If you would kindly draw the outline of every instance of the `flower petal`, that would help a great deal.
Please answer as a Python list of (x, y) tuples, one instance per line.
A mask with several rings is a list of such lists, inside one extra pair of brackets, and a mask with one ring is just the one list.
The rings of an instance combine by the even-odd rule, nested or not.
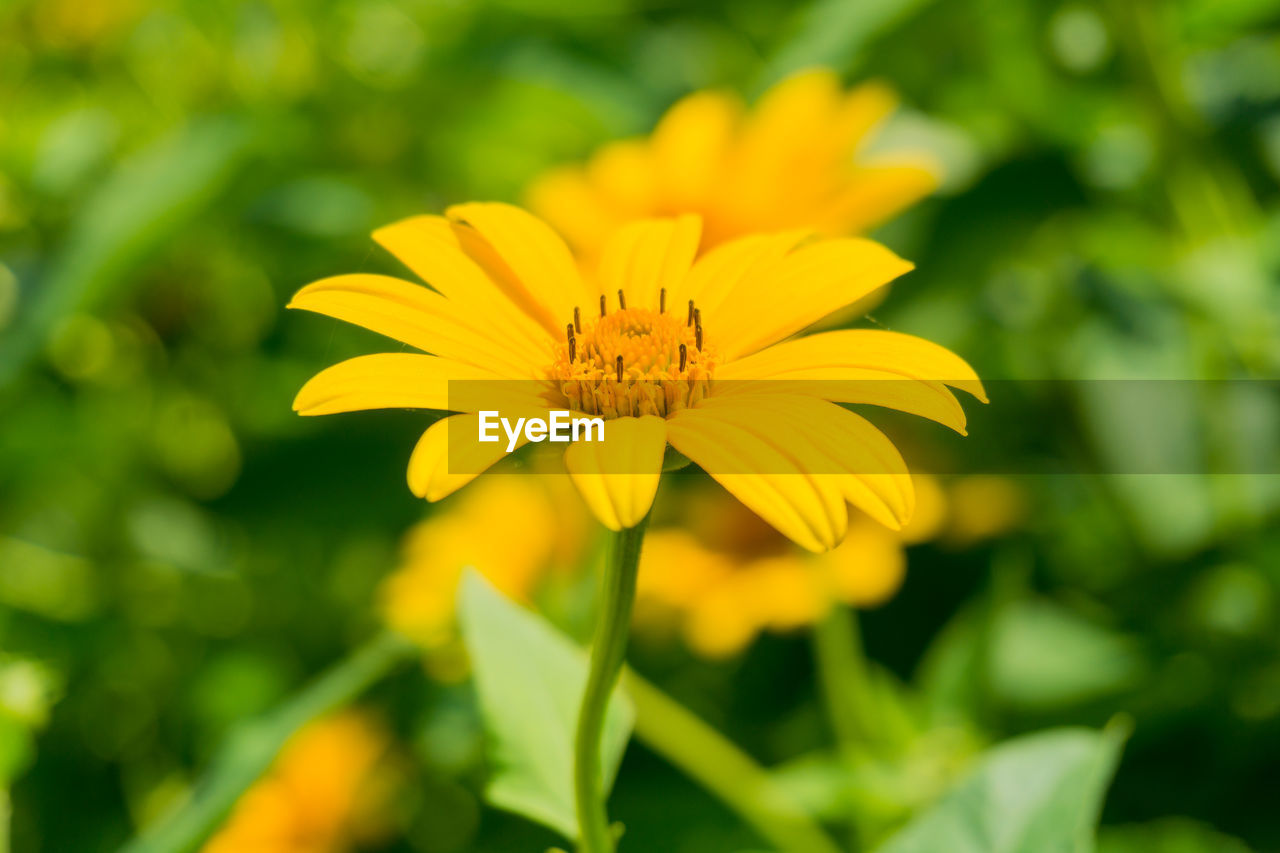
[(967, 434), (965, 412), (957, 399), (945, 385), (937, 381), (909, 379), (877, 371), (854, 368), (832, 369), (813, 368), (775, 374), (765, 381), (765, 386), (756, 381), (733, 382), (717, 380), (716, 395), (723, 398), (759, 393), (797, 394), (840, 403), (879, 406), (923, 417), (944, 425), (963, 435)]
[(681, 286), (668, 295), (670, 304), (679, 305), (692, 298), (703, 312), (704, 318), (714, 318), (726, 300), (733, 298), (741, 286), (752, 276), (776, 264), (801, 241), (810, 235), (809, 231), (797, 230), (772, 234), (754, 235), (730, 241), (717, 246), (698, 259)]
[(750, 586), (742, 580), (735, 580), (716, 586), (692, 605), (682, 627), (684, 639), (695, 653), (708, 659), (727, 659), (742, 652), (755, 638), (761, 629), (760, 619), (749, 607)]
[(787, 424), (786, 431), (812, 447), (815, 453), (828, 460), (829, 470), (835, 472), (846, 500), (886, 527), (899, 531), (915, 514), (915, 494), (913, 480), (900, 453), (887, 436), (861, 416), (826, 401), (801, 398), (778, 412), (778, 417)]
[(814, 156), (827, 149), (843, 149), (848, 154), (848, 147), (844, 140), (831, 140), (830, 134), (840, 109), (843, 93), (839, 77), (829, 69), (815, 69), (795, 74), (771, 87), (760, 99), (745, 122), (735, 165), (744, 179), (739, 185), (744, 186), (767, 177), (769, 185), (781, 189), (786, 186), (786, 172), (829, 166), (830, 155), (821, 157), (821, 162), (813, 163)]
[(469, 203), (450, 207), (447, 214), (461, 247), (511, 299), (557, 339), (576, 306), (585, 307), (594, 303), (599, 293), (584, 282), (569, 250), (562, 238), (540, 219), (514, 206), (500, 203)]
[(638, 596), (666, 607), (677, 609), (688, 609), (703, 599), (710, 589), (733, 574), (734, 564), (726, 553), (707, 547), (691, 534), (680, 528), (668, 527), (654, 530), (646, 536), (638, 577)]
[(602, 199), (621, 221), (628, 221), (650, 215), (658, 207), (657, 179), (651, 149), (646, 140), (628, 139), (609, 143), (601, 147), (590, 159), (586, 167), (586, 176)]
[(892, 597), (901, 586), (906, 570), (906, 559), (903, 544), (898, 536), (881, 526), (865, 521), (851, 525), (847, 537), (839, 547), (817, 559), (814, 566), (822, 575), (833, 597), (853, 607), (868, 608), (879, 606)]
[(636, 526), (648, 512), (659, 484), (666, 443), (666, 421), (654, 416), (617, 418), (607, 421), (602, 442), (578, 441), (565, 452), (565, 465), (587, 504), (605, 526), (615, 531)]
[(754, 352), (801, 330), (836, 310), (857, 300), (912, 269), (913, 265), (878, 243), (860, 238), (843, 238), (817, 242), (800, 247), (775, 264), (768, 265), (743, 279), (715, 318), (712, 328), (724, 358), (728, 360)]
[(503, 323), (509, 346), (539, 364), (546, 358), (546, 331), (533, 319), (519, 309), (484, 271), (465, 254), (448, 220), (440, 216), (422, 215), (408, 218), (377, 229), (373, 235), (374, 239), (429, 285), (444, 295), (464, 313), (482, 318), (491, 323), (497, 318)]
[(431, 425), (419, 440), (410, 457), (407, 473), (408, 487), (416, 495), (432, 502), (440, 500), (470, 482), (506, 455), (506, 444), (503, 440), (495, 443), (479, 443), (478, 438), (479, 417), (475, 414), (460, 414), (444, 418)]
[(873, 165), (858, 168), (848, 180), (846, 186), (818, 215), (818, 221), (823, 222), (823, 230), (829, 233), (859, 233), (883, 223), (934, 191), (939, 184), (938, 169), (935, 165), (922, 162), (917, 164)]
[(898, 105), (898, 96), (893, 90), (881, 83), (872, 81), (858, 85), (845, 94), (833, 122), (833, 140), (840, 149), (847, 152), (855, 150), (865, 143), (883, 121), (891, 115)]
[[(669, 422), (669, 442), (732, 491), (752, 510), (803, 546), (817, 551), (834, 546), (844, 531), (843, 514), (831, 508), (829, 496), (818, 506), (838, 523), (829, 527), (840, 535), (828, 538), (799, 535), (785, 513), (761, 503), (761, 495), (745, 496), (740, 484), (752, 485), (752, 474), (766, 486), (771, 479), (789, 483), (793, 494), (802, 495), (800, 472), (806, 475), (823, 496), (835, 493), (886, 526), (897, 529), (909, 518), (914, 508), (914, 491), (904, 462), (893, 444), (866, 420), (831, 403), (810, 397), (762, 393), (728, 398), (709, 397), (695, 409), (680, 413)], [(683, 447), (688, 432), (706, 429), (722, 447)], [(796, 501), (796, 509), (810, 508), (808, 516), (800, 514), (812, 531), (826, 530), (812, 503)], [(736, 456), (728, 449), (735, 446), (740, 449)], [(728, 474), (735, 486), (721, 475)]]
[(834, 193), (852, 179), (854, 153), (869, 132), (894, 105), (892, 93), (880, 86), (864, 87), (846, 95), (838, 76), (830, 70), (820, 69), (796, 74), (767, 90), (743, 125), (728, 168), (731, 179), (723, 185), (717, 198), (718, 210), (728, 227), (721, 224), (719, 237), (802, 224), (817, 227), (826, 225), (818, 216)]
[[(352, 358), (327, 368), (309, 380), (297, 394), (292, 407), (301, 415), (317, 415), (373, 409), (399, 408), (450, 409), (449, 384), (451, 380), (496, 380), (501, 378), (489, 371), (449, 359), (414, 353), (383, 353)], [(507, 382), (502, 385), (525, 384)]]
[(964, 433), (966, 415), (946, 386), (961, 388), (986, 403), (983, 387), (975, 372), (964, 360), (942, 346), (915, 336), (881, 330), (838, 330), (779, 343), (747, 357), (721, 366), (717, 373), (720, 393), (729, 395), (752, 390), (760, 383), (778, 382), (777, 390), (812, 395), (837, 402), (879, 405), (926, 417)]
[(644, 220), (623, 226), (608, 240), (601, 254), (600, 267), (601, 290), (611, 303), (619, 291), (625, 293), (629, 307), (659, 308), (659, 292), (665, 288), (669, 300), (677, 293), (689, 271), (698, 250), (701, 227), (700, 217), (693, 215), (685, 215), (674, 219)]
[(744, 405), (732, 411), (725, 407), (688, 409), (668, 420), (668, 440), (764, 520), (808, 550), (820, 552), (835, 546), (842, 539), (848, 519), (845, 502), (829, 476), (811, 474), (805, 463), (813, 460), (795, 456), (795, 438), (762, 429), (756, 417), (760, 409)]
[(667, 111), (654, 130), (650, 143), (655, 166), (655, 175), (661, 183), (662, 193), (670, 210), (703, 210), (717, 187), (716, 183), (721, 177), (729, 149), (743, 113), (742, 103), (736, 96), (725, 92), (705, 91), (692, 94), (680, 100)]
[(723, 365), (719, 377), (741, 379), (772, 378), (778, 374), (806, 369), (824, 369), (863, 368), (914, 379), (929, 379), (965, 391), (984, 403), (987, 399), (981, 381), (971, 366), (963, 359), (945, 347), (923, 338), (903, 333), (876, 329), (853, 329), (824, 332), (777, 344), (748, 357)]
[(440, 294), (420, 285), (382, 275), (355, 274), (331, 277), (309, 284), (296, 293), (287, 307), (311, 311), (361, 326), (422, 350), (482, 368), (508, 378), (529, 378), (544, 365), (545, 361), (534, 363), (528, 355), (510, 346), (511, 336), (503, 324), (490, 322), (488, 318), (468, 316)]
[(619, 224), (616, 212), (589, 179), (584, 168), (575, 165), (553, 169), (535, 179), (525, 194), (527, 206), (551, 225), (580, 253), (597, 249)]

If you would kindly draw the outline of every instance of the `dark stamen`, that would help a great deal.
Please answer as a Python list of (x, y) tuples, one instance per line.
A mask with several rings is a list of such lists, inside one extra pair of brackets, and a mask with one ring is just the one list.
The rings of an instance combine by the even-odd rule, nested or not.
[(624, 364), (623, 355), (618, 355), (616, 359), (616, 369), (617, 381), (622, 382), (623, 380)]
[(660, 313), (665, 313), (666, 291), (666, 287), (660, 289)]
[(571, 336), (568, 343), (569, 363), (571, 364), (575, 361), (576, 345), (576, 339)]
[(682, 373), (686, 369), (687, 359), (687, 347), (685, 344), (681, 343), (679, 347), (679, 369)]
[(581, 333), (581, 326), (580, 311), (578, 306), (574, 306), (574, 320), (573, 325), (576, 332)]
[(606, 315), (606, 297), (602, 294), (600, 297), (600, 316), (603, 317)]
[(695, 309), (694, 316), (695, 335), (696, 347), (700, 352), (702, 348), (703, 338), (700, 309)]
[(688, 303), (688, 317), (686, 325), (688, 326), (693, 325), (694, 319), (694, 313), (695, 309), (694, 302), (691, 298)]
[(626, 303), (624, 291), (621, 289), (618, 290), (619, 305), (621, 310), (626, 310)]

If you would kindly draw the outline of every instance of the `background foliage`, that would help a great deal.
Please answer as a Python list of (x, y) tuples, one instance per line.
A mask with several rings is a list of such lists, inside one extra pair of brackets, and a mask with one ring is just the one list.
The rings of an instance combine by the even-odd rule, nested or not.
[[(403, 486), (403, 463), (425, 415), (400, 411), (303, 421), (289, 411), (291, 395), (318, 367), (371, 349), (367, 334), (335, 323), (281, 313), (297, 286), (335, 271), (397, 271), (366, 236), (377, 224), (472, 197), (515, 200), (531, 176), (611, 138), (645, 132), (673, 99), (696, 87), (725, 86), (751, 95), (790, 70), (826, 62), (851, 78), (883, 77), (901, 91), (906, 108), (884, 140), (929, 147), (947, 166), (943, 191), (878, 235), (919, 267), (875, 313), (874, 322), (934, 338), (965, 355), (984, 377), (1019, 380), (1018, 429), (1044, 443), (1010, 448), (996, 424), (973, 429), (963, 448), (979, 460), (1057, 451), (1066, 471), (1122, 470), (1146, 444), (1173, 436), (1197, 476), (1022, 477), (1031, 510), (1026, 530), (977, 548), (913, 547), (903, 593), (863, 619), (868, 652), (935, 706), (960, 709), (990, 741), (1057, 725), (1099, 726), (1123, 710), (1134, 726), (1103, 814), (1105, 852), (1231, 849), (1221, 832), (1256, 850), (1280, 850), (1272, 799), (1280, 753), (1280, 556), (1275, 477), (1229, 475), (1276, 457), (1280, 415), (1265, 387), (1196, 384), (1164, 411), (1097, 400), (1082, 377), (1210, 379), (1274, 376), (1280, 359), (1277, 301), (1280, 269), (1280, 6), (1271, 0), (745, 2), (276, 0), (238, 2), (21, 0), (0, 4), (0, 783), (11, 783), (15, 851), (113, 850), (196, 779), (233, 723), (272, 708), (375, 630), (373, 587), (395, 562), (398, 537), (427, 511)], [(553, 836), (480, 803), (479, 725), (470, 692), (406, 671), (378, 686), (370, 698), (411, 759), (390, 851), (537, 850)], [(638, 647), (633, 663), (766, 763), (792, 762), (826, 743), (808, 646), (800, 636), (765, 636), (741, 659), (709, 665), (668, 647)], [(757, 843), (726, 810), (634, 743), (626, 754), (612, 808), (638, 850), (674, 836), (692, 851)]]

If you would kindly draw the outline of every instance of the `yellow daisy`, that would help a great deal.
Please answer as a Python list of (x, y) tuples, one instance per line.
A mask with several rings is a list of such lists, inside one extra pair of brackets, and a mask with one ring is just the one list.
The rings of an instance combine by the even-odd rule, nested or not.
[(903, 529), (894, 532), (860, 514), (851, 518), (847, 536), (838, 547), (817, 556), (797, 551), (788, 540), (734, 503), (697, 489), (674, 499), (680, 527), (659, 527), (648, 532), (638, 574), (636, 631), (657, 635), (678, 631), (692, 651), (709, 659), (737, 655), (762, 631), (784, 632), (819, 622), (831, 607), (841, 604), (865, 610), (884, 604), (897, 593), (906, 575), (906, 547), (929, 541), (952, 547), (967, 547), (1010, 532), (1022, 517), (1023, 498), (1015, 483), (987, 474), (960, 478), (944, 487), (934, 476), (912, 475), (917, 498), (915, 515)]
[(433, 501), (451, 494), (508, 453), (506, 443), (479, 441), (480, 410), (526, 413), (561, 409), (606, 419), (604, 441), (570, 443), (563, 460), (575, 484), (600, 522), (615, 531), (633, 527), (646, 517), (656, 491), (668, 444), (708, 472), (750, 509), (805, 548), (822, 552), (844, 538), (850, 503), (887, 526), (898, 528), (911, 514), (914, 497), (905, 464), (892, 443), (867, 421), (837, 403), (874, 404), (919, 414), (963, 432), (965, 416), (949, 385), (983, 398), (982, 384), (966, 362), (940, 346), (909, 335), (879, 330), (842, 330), (790, 339), (824, 317), (910, 270), (912, 266), (876, 242), (858, 238), (818, 239), (802, 231), (758, 235), (727, 242), (699, 257), (701, 222), (697, 216), (636, 222), (618, 229), (601, 251), (598, 275), (585, 278), (563, 240), (544, 222), (518, 208), (494, 202), (452, 206), (444, 216), (418, 216), (381, 229), (373, 236), (431, 286), (363, 273), (323, 279), (300, 290), (289, 305), (360, 325), (423, 351), (376, 354), (349, 359), (318, 374), (301, 389), (293, 406), (302, 415), (403, 407), (455, 411), (428, 428), (409, 458), (408, 481), (412, 492)]
[(202, 848), (202, 853), (335, 853), (357, 849), (360, 843), (381, 841), (390, 825), (387, 794), (391, 778), (384, 761), (389, 746), (386, 734), (367, 715), (349, 709), (312, 722), (290, 740), (271, 769), (242, 796), (225, 824)]
[(864, 147), (897, 104), (893, 92), (873, 82), (846, 91), (834, 71), (818, 69), (796, 74), (768, 90), (750, 112), (730, 92), (702, 91), (682, 99), (667, 112), (649, 138), (620, 141), (603, 146), (585, 165), (557, 168), (534, 182), (527, 195), (529, 207), (558, 229), (580, 253), (592, 258), (616, 228), (635, 219), (696, 213), (704, 217), (706, 247), (752, 233), (804, 227), (831, 236), (857, 233), (887, 220), (935, 189), (937, 171), (925, 157), (900, 155), (867, 157)]
[(784, 537), (730, 503), (697, 490), (680, 501), (680, 514), (688, 529), (664, 527), (648, 533), (638, 575), (637, 630), (657, 631), (669, 626), (678, 630), (691, 650), (707, 658), (729, 657), (740, 652), (762, 631), (788, 631), (818, 622), (837, 603), (864, 609), (876, 607), (891, 598), (902, 584), (906, 567), (905, 545), (933, 538), (940, 530), (946, 501), (934, 478), (916, 476), (917, 510), (910, 524), (900, 531), (891, 531), (862, 514), (851, 517), (848, 534), (839, 546), (818, 556), (797, 551)]

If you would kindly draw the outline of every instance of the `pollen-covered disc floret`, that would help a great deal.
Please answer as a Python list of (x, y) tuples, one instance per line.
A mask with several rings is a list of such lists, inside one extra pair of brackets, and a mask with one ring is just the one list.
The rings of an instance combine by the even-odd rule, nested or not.
[(683, 312), (668, 311), (664, 291), (658, 309), (626, 306), (625, 294), (619, 293), (617, 310), (610, 311), (604, 296), (590, 319), (579, 307), (566, 327), (565, 340), (557, 345), (550, 374), (572, 409), (607, 418), (647, 415), (667, 416), (692, 405), (706, 395), (715, 363), (715, 354), (703, 334), (701, 313), (691, 301)]

